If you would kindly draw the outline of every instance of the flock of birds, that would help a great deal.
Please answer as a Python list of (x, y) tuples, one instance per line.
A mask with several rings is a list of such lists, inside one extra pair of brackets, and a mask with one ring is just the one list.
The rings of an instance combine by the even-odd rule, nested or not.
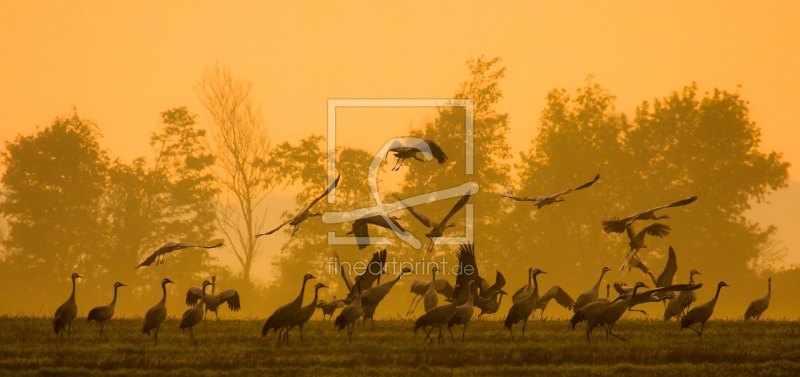
[[(617, 298), (610, 297), (611, 283), (606, 286), (606, 297), (601, 299), (599, 291), (605, 274), (612, 269), (604, 267), (595, 285), (574, 299), (562, 288), (555, 285), (540, 295), (537, 277), (547, 272), (529, 267), (527, 273), (528, 283), (511, 295), (512, 305), (502, 322), (514, 341), (513, 326), (522, 322), (521, 335), (523, 339), (528, 320), (540, 309), (542, 318), (550, 300), (574, 312), (569, 325), (573, 330), (579, 322), (586, 322), (586, 340), (591, 344), (591, 332), (598, 326), (605, 326), (606, 338), (612, 336), (626, 340), (612, 332), (615, 324), (627, 312), (645, 312), (634, 308), (641, 303), (664, 302), (664, 320), (679, 318), (681, 329), (690, 328), (702, 338), (704, 326), (711, 317), (721, 289), (728, 284), (720, 282), (713, 300), (701, 305), (690, 308), (697, 299), (696, 291), (704, 285), (693, 281), (700, 272), (691, 270), (687, 284), (672, 284), (678, 267), (675, 252), (670, 246), (668, 261), (662, 273), (657, 278), (638, 257), (639, 250), (646, 247), (645, 235), (664, 237), (672, 230), (668, 225), (654, 222), (634, 232), (633, 223), (640, 221), (668, 219), (668, 216), (656, 216), (655, 211), (692, 204), (698, 197), (692, 197), (622, 218), (615, 218), (601, 222), (606, 233), (627, 233), (630, 249), (621, 267), (637, 268), (652, 279), (653, 289), (641, 282), (628, 286), (622, 283), (614, 283)], [(426, 312), (415, 320), (414, 333), (421, 329), (426, 334), (422, 342), (432, 341), (431, 332), (438, 330), (437, 341), (444, 342), (443, 329), (447, 329), (454, 342), (452, 327), (462, 325), (462, 342), (466, 339), (467, 326), (478, 309), (477, 319), (499, 312), (506, 282), (503, 273), (496, 271), (495, 282), (491, 284), (479, 274), (474, 244), (467, 243), (460, 246), (456, 256), (459, 262), (455, 285), (442, 278), (437, 279), (438, 268), (431, 269), (431, 281), (413, 280), (410, 288), (414, 296), (406, 316), (413, 314), (421, 301)], [(351, 342), (357, 321), (372, 321), (377, 308), (403, 276), (414, 272), (406, 267), (395, 278), (380, 284), (381, 276), (385, 274), (387, 254), (385, 249), (373, 254), (364, 273), (350, 280), (336, 252), (334, 256), (348, 292), (346, 298), (327, 301), (319, 299), (319, 290), (329, 286), (319, 283), (314, 286), (314, 298), (309, 304), (303, 305), (307, 281), (317, 278), (310, 274), (304, 275), (298, 297), (274, 311), (262, 327), (262, 337), (272, 330), (280, 344), (289, 342), (289, 331), (297, 327), (303, 342), (303, 327), (318, 309), (340, 330), (346, 329)], [(188, 327), (192, 343), (197, 344), (192, 328), (201, 322), (210, 310), (218, 316), (218, 309), (225, 303), (233, 312), (241, 309), (239, 294), (234, 288), (216, 294), (216, 276), (187, 291), (186, 304), (192, 306), (183, 314), (180, 324), (181, 331)], [(447, 221), (469, 201), (469, 192), (458, 200), (447, 215), (437, 222), (405, 203), (395, 193), (395, 198), (424, 226), (430, 228), (428, 252), (432, 251), (438, 237), (442, 237), (446, 229), (455, 225)], [(389, 149), (397, 158), (393, 171), (397, 171), (405, 160), (411, 158), (425, 162), (417, 156), (425, 150), (441, 164), (448, 160), (441, 148), (432, 141), (424, 140), (414, 145), (394, 145)], [(82, 276), (72, 273), (72, 295), (55, 313), (53, 324), (56, 335), (70, 337), (72, 323), (78, 311), (75, 299), (75, 280)], [(167, 278), (161, 281), (162, 299), (145, 314), (142, 333), (148, 335), (152, 332), (157, 346), (159, 328), (166, 318), (166, 285), (174, 282)], [(383, 216), (371, 214), (355, 220), (349, 233), (357, 237), (360, 250), (369, 245), (368, 225), (392, 229)], [(590, 187), (600, 179), (597, 174), (593, 180), (576, 187), (546, 196), (516, 197), (511, 190), (501, 196), (523, 202), (534, 202), (538, 209), (564, 200), (563, 195)], [(310, 212), (312, 207), (338, 185), (341, 175), (336, 180), (300, 212), (274, 229), (255, 237), (272, 234), (286, 225), (293, 225), (293, 236), (302, 222), (321, 214)], [(223, 244), (208, 246), (185, 243), (167, 242), (136, 268), (161, 264), (168, 253), (187, 248), (215, 249)], [(98, 322), (103, 336), (105, 323), (114, 316), (118, 288), (127, 286), (117, 281), (114, 285), (114, 296), (111, 304), (91, 309), (86, 320)], [(745, 313), (745, 319), (759, 319), (768, 308), (771, 295), (771, 278), (767, 295), (751, 303)], [(406, 231), (393, 216), (389, 217), (401, 231)], [(440, 296), (444, 296), (444, 303), (439, 306)]]

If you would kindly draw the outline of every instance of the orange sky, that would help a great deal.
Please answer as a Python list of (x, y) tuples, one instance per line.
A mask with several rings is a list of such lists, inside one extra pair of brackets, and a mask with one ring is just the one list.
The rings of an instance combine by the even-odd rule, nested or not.
[[(742, 96), (750, 101), (751, 117), (763, 128), (763, 149), (781, 151), (791, 163), (790, 178), (800, 180), (800, 112), (796, 111), (800, 98), (800, 2), (781, 1), (765, 2), (655, 2), (639, 1), (490, 3), (466, 1), (440, 2), (316, 2), (312, 4), (245, 2), (2, 1), (0, 11), (0, 141), (51, 123), (56, 115), (68, 116), (74, 104), (82, 116), (96, 121), (104, 131), (103, 145), (126, 162), (139, 155), (151, 156), (147, 136), (158, 127), (159, 111), (185, 105), (198, 114), (203, 111), (193, 90), (206, 66), (221, 63), (230, 65), (235, 75), (253, 80), (273, 141), (294, 141), (313, 133), (325, 135), (327, 98), (448, 98), (467, 77), (464, 61), (481, 55), (502, 57), (507, 70), (501, 109), (510, 113), (512, 146), (516, 153), (529, 148), (547, 92), (554, 88), (576, 89), (589, 74), (618, 97), (617, 109), (631, 115), (639, 102), (664, 96), (696, 80), (702, 92), (717, 87), (733, 91), (740, 83)], [(339, 133), (339, 145), (381, 145), (373, 140), (403, 135), (410, 124), (421, 124), (425, 112), (375, 112), (352, 115), (354, 127)]]

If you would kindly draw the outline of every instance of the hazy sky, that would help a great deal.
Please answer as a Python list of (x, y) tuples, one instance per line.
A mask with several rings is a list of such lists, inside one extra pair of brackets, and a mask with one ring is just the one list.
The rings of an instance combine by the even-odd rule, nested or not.
[[(793, 180), (800, 180), (800, 112), (796, 111), (800, 98), (800, 2), (783, 1), (763, 2), (649, 2), (645, 1), (561, 2), (342, 2), (334, 1), (309, 3), (162, 1), (2, 1), (0, 11), (0, 141), (51, 123), (56, 116), (68, 116), (74, 104), (82, 117), (94, 120), (103, 130), (103, 145), (126, 162), (140, 155), (151, 156), (148, 135), (158, 127), (159, 112), (186, 104), (195, 113), (204, 114), (193, 89), (206, 67), (218, 63), (230, 65), (234, 74), (252, 80), (274, 142), (296, 141), (313, 133), (325, 135), (327, 98), (449, 98), (467, 76), (464, 62), (471, 58), (500, 56), (508, 68), (500, 110), (510, 113), (510, 142), (516, 153), (527, 150), (536, 132), (546, 93), (555, 87), (575, 91), (589, 76), (618, 96), (617, 110), (630, 114), (641, 101), (666, 96), (696, 80), (702, 92), (717, 88), (739, 91), (750, 103), (751, 117), (762, 129), (763, 149), (782, 151), (786, 160), (794, 163), (789, 173)], [(418, 125), (432, 112), (351, 110), (339, 132), (339, 144), (378, 149), (386, 138), (405, 134), (410, 124)]]

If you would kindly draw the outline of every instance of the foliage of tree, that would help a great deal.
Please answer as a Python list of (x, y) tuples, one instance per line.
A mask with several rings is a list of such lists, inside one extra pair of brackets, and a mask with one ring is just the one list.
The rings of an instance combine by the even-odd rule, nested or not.
[(15, 306), (40, 306), (42, 293), (61, 283), (66, 287), (72, 272), (79, 271), (89, 280), (98, 276), (93, 267), (97, 260), (97, 251), (103, 244), (103, 230), (100, 219), (101, 202), (107, 177), (108, 156), (98, 143), (99, 131), (95, 124), (74, 114), (67, 118), (58, 117), (51, 125), (28, 136), (18, 135), (14, 141), (6, 142), (6, 148), (2, 155), (2, 162), (6, 169), (2, 179), (6, 199), (0, 205), (0, 211), (8, 223), (8, 234), (3, 243), (6, 250), (3, 272), (4, 288), (16, 297)]
[[(665, 240), (652, 237), (645, 240), (650, 249), (639, 254), (654, 269), (662, 269), (668, 245), (677, 250), (679, 271), (696, 268), (715, 281), (742, 282), (753, 273), (746, 265), (766, 246), (773, 229), (762, 229), (742, 216), (750, 201), (763, 199), (768, 190), (786, 186), (788, 164), (776, 152), (764, 153), (759, 150), (759, 129), (748, 117), (747, 103), (736, 93), (718, 90), (698, 97), (696, 84), (661, 100), (640, 105), (632, 122), (613, 110), (614, 96), (590, 80), (573, 99), (563, 90), (550, 91), (541, 119), (540, 131), (530, 152), (522, 154), (519, 194), (538, 195), (559, 191), (587, 181), (598, 172), (601, 180), (589, 189), (567, 195), (566, 201), (538, 210), (526, 203), (517, 203), (512, 216), (517, 236), (516, 254), (521, 263), (534, 264), (546, 270), (568, 271), (569, 276), (578, 276), (588, 288), (604, 265), (619, 267), (628, 248), (626, 234), (603, 234), (600, 222), (613, 216), (624, 216), (696, 195), (700, 199), (689, 206), (662, 211), (671, 219), (660, 220), (672, 227), (672, 232)], [(629, 279), (644, 279), (636, 274)], [(636, 231), (644, 225), (636, 223)]]

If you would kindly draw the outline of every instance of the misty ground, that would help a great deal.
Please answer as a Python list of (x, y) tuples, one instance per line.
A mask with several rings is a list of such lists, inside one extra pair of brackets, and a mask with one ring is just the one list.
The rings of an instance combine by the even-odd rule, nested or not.
[[(797, 375), (800, 371), (800, 323), (789, 321), (744, 322), (712, 319), (708, 324), (702, 341), (690, 330), (679, 331), (678, 323), (650, 320), (622, 320), (616, 326), (614, 331), (630, 341), (605, 340), (603, 327), (594, 331), (592, 345), (586, 343), (583, 324), (570, 331), (566, 321), (536, 321), (529, 323), (524, 341), (513, 342), (500, 321), (472, 322), (467, 332), (467, 343), (460, 342), (461, 327), (453, 328), (458, 342), (452, 343), (448, 335), (446, 344), (422, 344), (424, 333), (413, 334), (413, 321), (377, 321), (373, 326), (357, 327), (352, 343), (348, 343), (346, 331), (335, 331), (332, 323), (313, 321), (306, 325), (303, 345), (294, 329), (288, 346), (278, 346), (273, 334), (261, 337), (262, 320), (204, 321), (195, 328), (198, 346), (191, 345), (188, 331), (182, 333), (178, 328), (179, 319), (171, 318), (163, 325), (158, 347), (153, 345), (153, 339), (140, 334), (141, 319), (114, 319), (106, 325), (106, 338), (100, 338), (97, 324), (87, 324), (85, 318), (76, 318), (71, 339), (58, 340), (53, 332), (50, 318), (11, 316), (1, 316), (0, 321), (0, 375), (171, 375), (216, 376), (235, 375), (406, 375), (410, 376), (443, 375), (513, 375), (537, 373), (580, 376), (593, 375), (648, 375)], [(520, 327), (515, 325), (515, 336), (519, 336)]]

